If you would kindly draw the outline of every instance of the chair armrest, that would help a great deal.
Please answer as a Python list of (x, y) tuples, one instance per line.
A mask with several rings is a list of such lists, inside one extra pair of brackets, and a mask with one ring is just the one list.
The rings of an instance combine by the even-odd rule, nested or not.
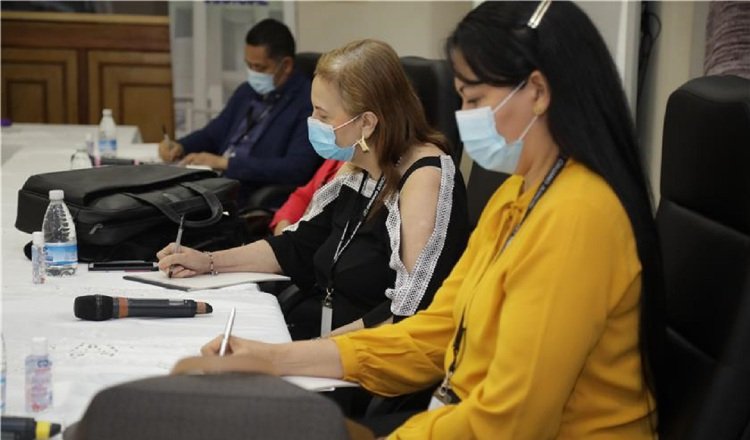
[(293, 284), (287, 287), (276, 296), (283, 314), (286, 316), (295, 308), (306, 299), (306, 297), (299, 287)]
[(246, 204), (247, 210), (260, 209), (265, 209), (270, 211), (274, 211), (280, 207), (286, 201), (289, 196), (297, 187), (294, 185), (266, 185), (252, 192), (248, 199)]

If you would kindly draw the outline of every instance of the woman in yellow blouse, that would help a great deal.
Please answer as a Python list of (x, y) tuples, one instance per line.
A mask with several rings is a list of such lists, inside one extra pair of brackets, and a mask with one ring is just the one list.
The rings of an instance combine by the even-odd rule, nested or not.
[(203, 347), (204, 356), (180, 361), (174, 370), (242, 371), (334, 377), (354, 381), (378, 395), (393, 396), (416, 391), (441, 382), (429, 409), (414, 415), (389, 435), (393, 439), (514, 439), (652, 438), (656, 404), (652, 376), (661, 331), (658, 308), (661, 293), (658, 247), (645, 178), (640, 166), (633, 126), (614, 64), (592, 22), (571, 2), (485, 2), (467, 15), (448, 39), (447, 52), (455, 72), (455, 85), (464, 102), (456, 117), (465, 148), (475, 161), (486, 168), (513, 173), (488, 203), (464, 254), (427, 309), (401, 322), (325, 340), (276, 345), (231, 338), (231, 356), (217, 358), (218, 338)]

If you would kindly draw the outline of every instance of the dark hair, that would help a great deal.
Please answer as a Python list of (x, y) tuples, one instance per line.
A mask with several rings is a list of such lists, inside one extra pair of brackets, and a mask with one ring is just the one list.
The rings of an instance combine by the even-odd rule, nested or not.
[(246, 45), (265, 46), (269, 57), (273, 59), (278, 60), (284, 57), (295, 57), (295, 41), (290, 31), (286, 25), (274, 19), (268, 18), (259, 22), (250, 29), (247, 34), (245, 39)]
[(659, 387), (656, 382), (661, 368), (660, 360), (664, 334), (664, 293), (659, 243), (651, 205), (650, 191), (640, 161), (635, 130), (616, 67), (601, 36), (589, 18), (575, 4), (565, 1), (553, 1), (536, 30), (526, 25), (540, 3), (536, 2), (485, 2), (470, 12), (458, 25), (445, 44), (449, 59), (455, 49), (460, 51), (479, 81), (472, 81), (457, 75), (464, 82), (504, 86), (515, 85), (528, 78), (534, 70), (540, 71), (549, 83), (551, 99), (548, 111), (549, 129), (562, 154), (574, 159), (602, 177), (610, 185), (625, 209), (632, 227), (642, 268), (642, 290), (640, 304), (639, 342), (644, 383), (658, 403)]
[(385, 42), (369, 39), (354, 41), (324, 54), (320, 57), (315, 70), (315, 75), (335, 85), (342, 98), (344, 110), (353, 117), (369, 110), (376, 115), (379, 122), (367, 141), (374, 149), (386, 180), (385, 187), (378, 197), (377, 203), (368, 218), (372, 218), (387, 197), (397, 191), (400, 178), (396, 164), (408, 149), (418, 144), (431, 143), (450, 155), (449, 144), (444, 136), (432, 128), (427, 121), (423, 107), (406, 74), (394, 49)]

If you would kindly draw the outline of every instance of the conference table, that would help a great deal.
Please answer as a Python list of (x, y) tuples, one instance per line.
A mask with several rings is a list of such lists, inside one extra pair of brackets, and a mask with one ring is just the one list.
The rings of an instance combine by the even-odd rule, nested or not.
[[(0, 281), (2, 296), (2, 330), (6, 346), (7, 374), (6, 415), (31, 416), (67, 425), (80, 419), (92, 397), (103, 388), (127, 381), (167, 373), (179, 358), (198, 354), (202, 345), (222, 332), (231, 308), (237, 308), (233, 335), (275, 343), (289, 342), (290, 337), (276, 298), (259, 290), (256, 284), (248, 284), (213, 290), (184, 292), (123, 280), (123, 272), (89, 272), (85, 264), (80, 264), (74, 277), (47, 278), (45, 283), (36, 285), (31, 283), (31, 264), (21, 250), (31, 236), (14, 228), (17, 204), (17, 193), (27, 178), (34, 174), (69, 169), (72, 152), (83, 145), (86, 133), (95, 133), (96, 126), (18, 124), (2, 128), (1, 158), (2, 198), (2, 274)], [(213, 313), (187, 318), (126, 318), (97, 322), (80, 320), (73, 315), (74, 297), (92, 294), (137, 298), (193, 299), (208, 302), (213, 308)], [(46, 337), (53, 366), (53, 407), (40, 413), (26, 413), (24, 406), (24, 360), (31, 350), (31, 339), (36, 336)], [(141, 144), (137, 127), (118, 126), (118, 156), (140, 159), (144, 161), (156, 160), (156, 144)], [(312, 390), (321, 390), (347, 383), (330, 379), (290, 377), (288, 381)]]

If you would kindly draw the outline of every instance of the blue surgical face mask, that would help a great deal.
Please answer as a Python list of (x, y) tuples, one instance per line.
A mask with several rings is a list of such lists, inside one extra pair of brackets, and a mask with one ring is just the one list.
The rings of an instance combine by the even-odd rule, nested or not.
[(275, 89), (274, 79), (274, 75), (272, 74), (258, 72), (252, 69), (248, 68), (248, 76), (247, 81), (250, 86), (260, 95), (265, 95)]
[(308, 117), (308, 138), (317, 153), (322, 157), (326, 159), (332, 159), (344, 161), (351, 161), (354, 154), (354, 149), (357, 142), (348, 147), (339, 147), (336, 143), (336, 138), (335, 131), (342, 127), (347, 125), (357, 119), (359, 115), (336, 127), (322, 122), (312, 117)]
[(520, 84), (504, 99), (493, 109), (487, 106), (475, 109), (456, 111), (456, 117), (459, 133), (467, 153), (474, 161), (485, 169), (510, 174), (514, 173), (518, 164), (523, 147), (523, 139), (537, 118), (535, 115), (516, 141), (508, 143), (504, 137), (498, 132), (495, 122), (495, 113), (504, 105), (525, 85), (525, 81)]

